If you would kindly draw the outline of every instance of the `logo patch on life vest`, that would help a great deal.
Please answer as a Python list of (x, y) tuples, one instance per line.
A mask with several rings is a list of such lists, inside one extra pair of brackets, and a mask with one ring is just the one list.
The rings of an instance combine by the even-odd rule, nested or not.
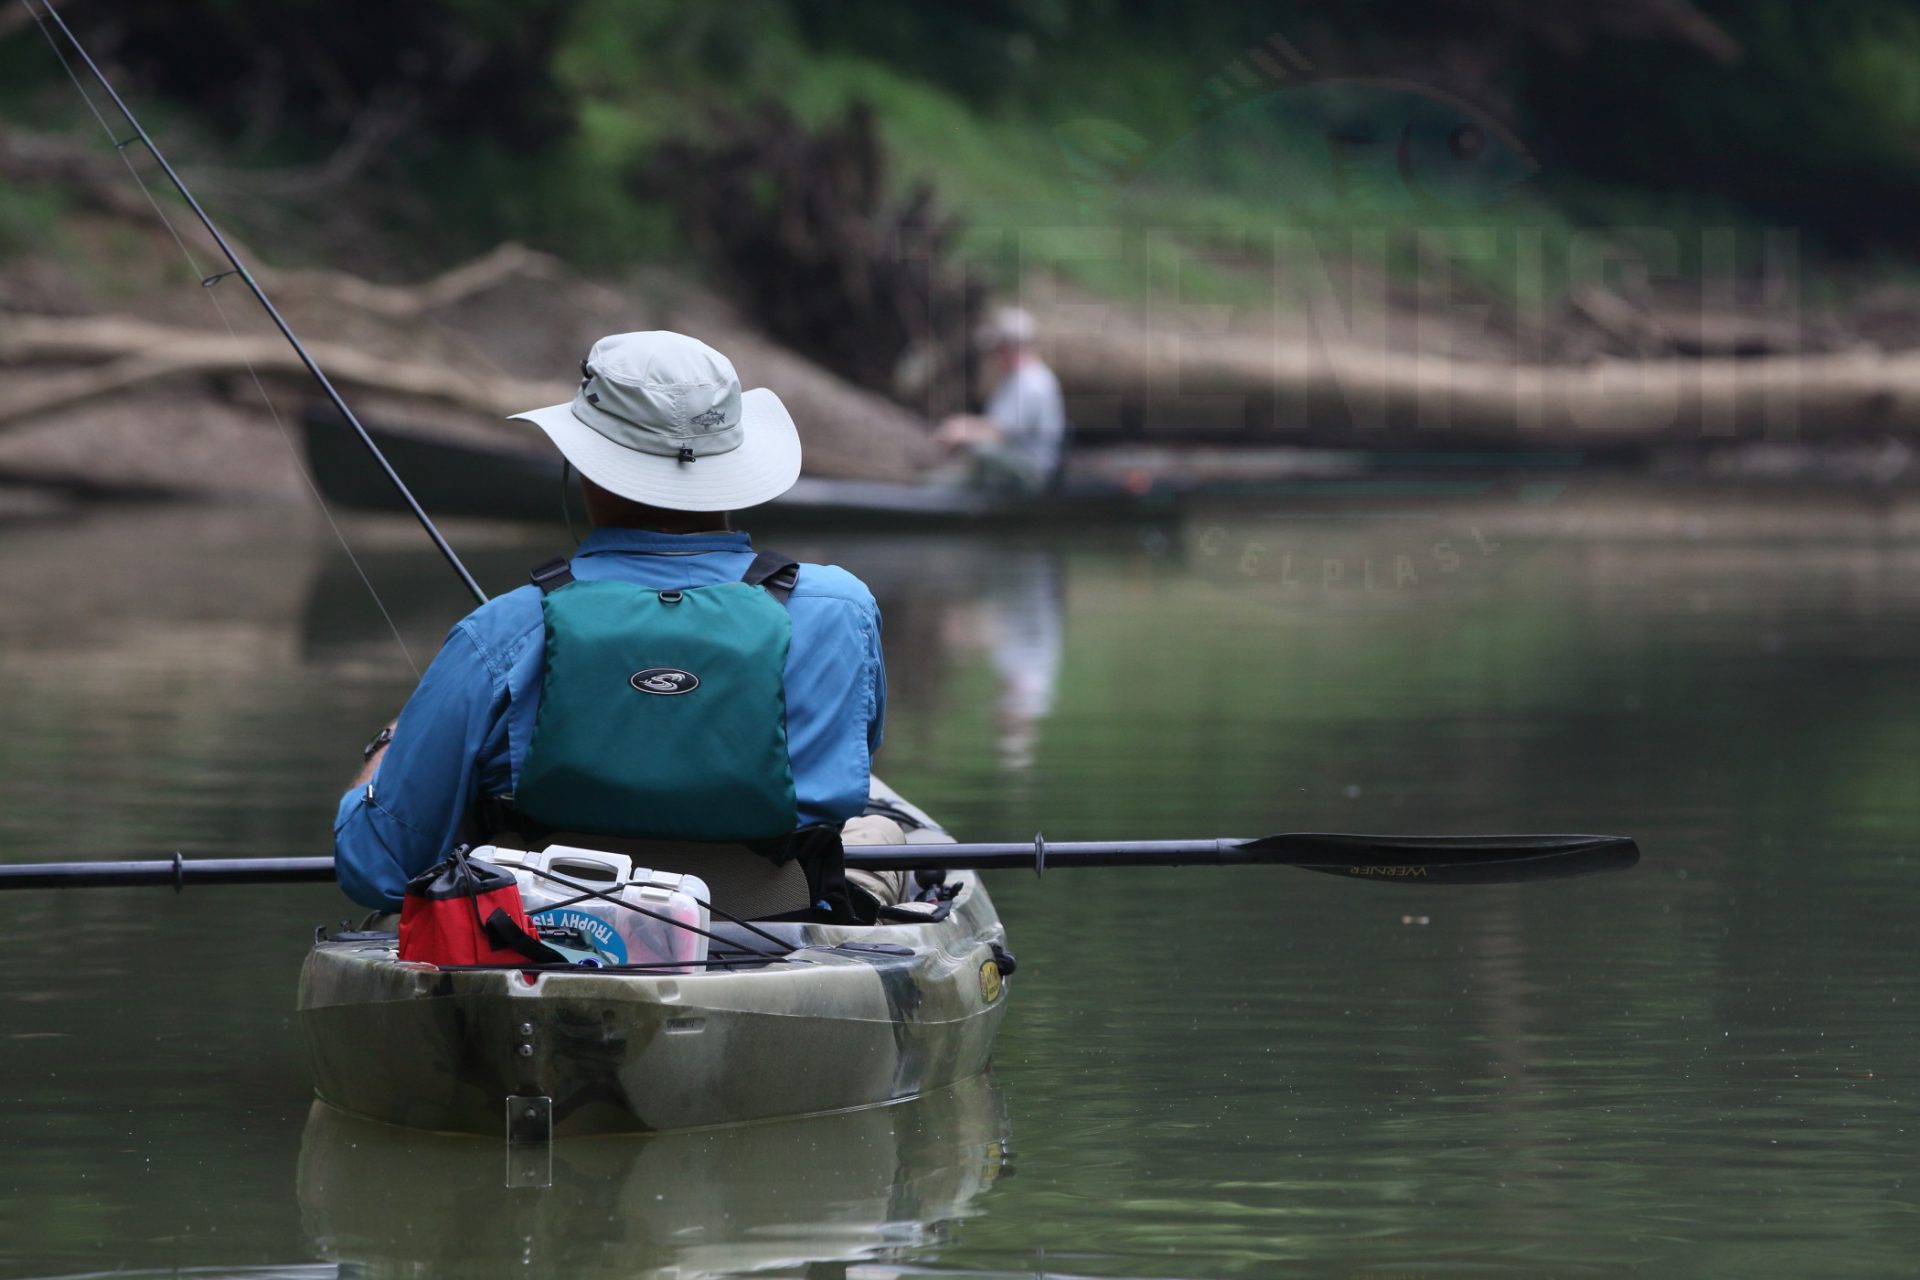
[(629, 679), (630, 685), (638, 692), (661, 695), (676, 695), (690, 692), (699, 686), (700, 679), (690, 672), (672, 668), (651, 668), (634, 673)]

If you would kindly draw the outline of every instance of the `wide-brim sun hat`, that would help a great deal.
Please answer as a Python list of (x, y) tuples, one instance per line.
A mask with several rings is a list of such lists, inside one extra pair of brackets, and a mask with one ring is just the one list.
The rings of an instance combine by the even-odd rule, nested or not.
[(603, 490), (647, 506), (689, 511), (731, 511), (759, 505), (785, 493), (800, 476), (801, 445), (795, 424), (776, 394), (765, 388), (742, 391), (738, 375), (727, 357), (697, 339), (664, 330), (611, 335), (596, 342), (582, 366), (582, 384), (571, 401), (512, 415), (540, 427), (575, 469)]

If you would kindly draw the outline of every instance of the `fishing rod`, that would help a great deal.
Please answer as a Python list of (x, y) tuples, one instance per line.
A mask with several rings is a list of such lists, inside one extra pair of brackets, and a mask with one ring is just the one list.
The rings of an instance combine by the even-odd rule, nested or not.
[(123, 152), (136, 143), (146, 148), (168, 180), (201, 223), (231, 267), (201, 280), (202, 287), (212, 288), (229, 275), (241, 279), (345, 421), (349, 424), (407, 507), (478, 604), (489, 599), (373, 439), (223, 235), (50, 0), (42, 0), (37, 10), (31, 0), (20, 0), (64, 62), (52, 27), (56, 27), (134, 133), (114, 145)]
[[(1604, 835), (1519, 835), (1449, 836), (1289, 833), (1257, 838), (1049, 843), (1037, 835), (1032, 842), (967, 844), (923, 843), (848, 847), (843, 855), (848, 870), (992, 869), (1097, 867), (1286, 866), (1381, 883), (1415, 885), (1520, 883), (1631, 869), (1641, 855), (1632, 838)], [(177, 852), (167, 859), (0, 865), (0, 890), (139, 886), (183, 888), (188, 885), (325, 882), (337, 879), (332, 857), (187, 859)]]

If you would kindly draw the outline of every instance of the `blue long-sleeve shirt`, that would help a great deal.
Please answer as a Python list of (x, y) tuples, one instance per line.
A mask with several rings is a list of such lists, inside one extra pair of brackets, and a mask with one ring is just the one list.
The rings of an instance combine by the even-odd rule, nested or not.
[[(353, 788), (341, 798), (334, 830), (338, 881), (351, 898), (371, 908), (398, 909), (406, 881), (445, 855), (479, 798), (514, 791), (536, 720), (544, 668), (544, 627), (540, 593), (530, 585), (492, 599), (457, 624), (404, 708), (370, 785)], [(867, 803), (872, 755), (880, 746), (886, 694), (878, 609), (866, 585), (838, 566), (803, 565), (789, 602), (791, 637), (785, 673), (788, 747), (801, 823), (841, 822), (862, 812)], [(617, 579), (656, 589), (681, 589), (739, 580), (753, 557), (745, 533), (675, 535), (628, 529), (595, 529), (572, 559), (573, 574), (580, 580)]]

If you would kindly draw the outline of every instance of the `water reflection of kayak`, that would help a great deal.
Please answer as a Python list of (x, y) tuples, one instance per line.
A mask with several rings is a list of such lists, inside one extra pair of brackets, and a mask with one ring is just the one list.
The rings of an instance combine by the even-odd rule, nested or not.
[(675, 1276), (682, 1280), (870, 1258), (939, 1241), (953, 1221), (979, 1213), (976, 1201), (1004, 1170), (1008, 1127), (1002, 1095), (984, 1076), (909, 1102), (839, 1115), (645, 1137), (612, 1137), (556, 1144), (537, 1155), (550, 1163), (550, 1186), (515, 1186), (499, 1141), (402, 1130), (346, 1116), (318, 1102), (311, 1110), (299, 1160), (298, 1197), (310, 1242), (319, 1255), (364, 1275), (488, 1274), (495, 1270), (520, 1276)]
[[(703, 968), (675, 966), (650, 971), (527, 966), (444, 968), (398, 960), (393, 934), (346, 933), (317, 940), (302, 972), (298, 1004), (320, 1099), (357, 1115), (427, 1130), (503, 1135), (511, 1098), (550, 1116), (553, 1135), (670, 1130), (870, 1106), (936, 1089), (985, 1071), (1006, 1001), (1004, 930), (976, 873), (955, 871), (947, 879), (959, 888), (943, 915), (931, 920), (861, 926), (814, 923), (712, 924), (717, 939)], [(909, 843), (949, 844), (948, 833), (875, 779), (872, 799), (907, 824)], [(726, 881), (752, 875), (753, 867), (703, 868), (716, 906), (725, 906)], [(775, 876), (792, 873), (804, 909), (807, 887), (794, 862), (778, 869), (741, 849), (740, 858)], [(657, 844), (646, 864), (654, 870), (695, 870), (665, 861), (675, 848)]]

